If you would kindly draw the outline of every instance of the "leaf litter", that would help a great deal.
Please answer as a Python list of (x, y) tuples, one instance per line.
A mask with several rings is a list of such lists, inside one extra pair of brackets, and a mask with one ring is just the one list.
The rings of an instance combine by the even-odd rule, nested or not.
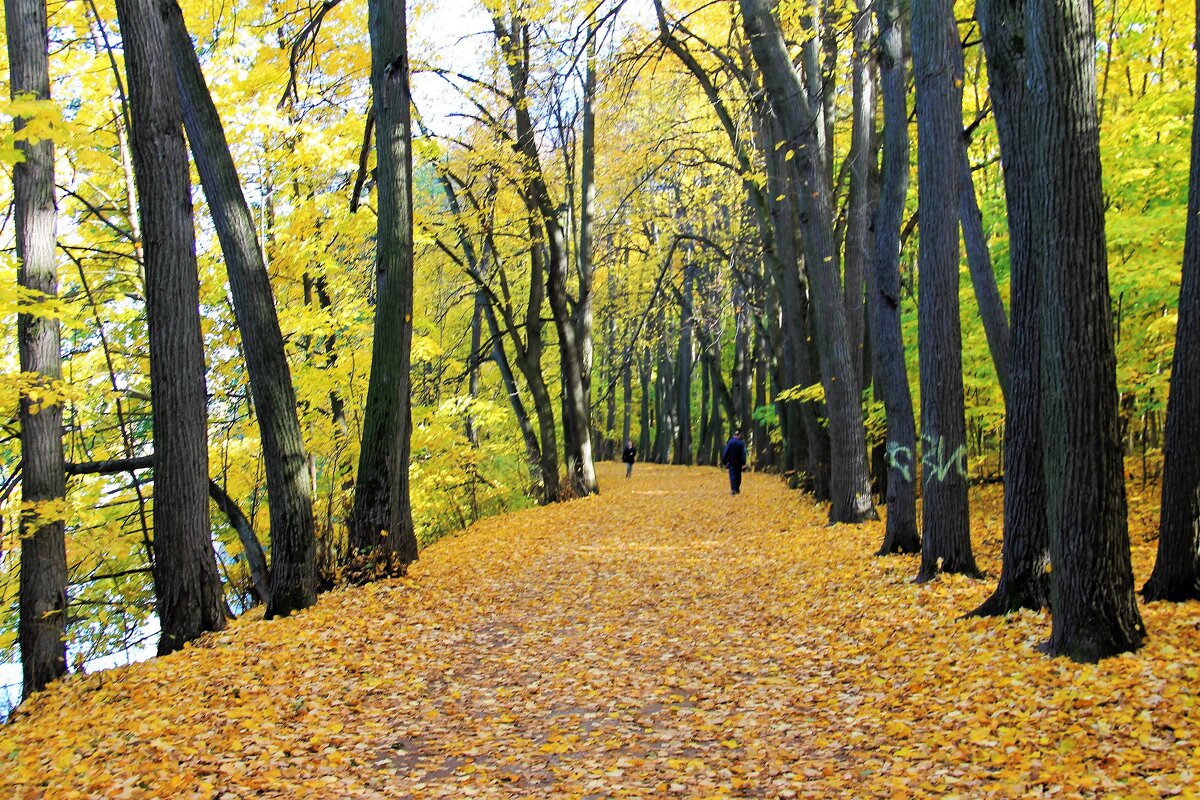
[[(272, 623), (245, 619), (171, 656), (61, 682), (24, 705), (0, 734), (0, 796), (23, 798), (121, 797), (544, 798), (671, 797), (712, 798), (871, 797), (1159, 797), (1192, 794), (1200, 782), (1197, 694), (1200, 605), (1153, 604), (1142, 608), (1151, 637), (1141, 651), (1091, 666), (1046, 657), (1035, 649), (1050, 630), (1047, 614), (1025, 612), (998, 619), (958, 619), (988, 596), (999, 568), (1001, 493), (991, 486), (973, 494), (973, 530), (986, 581), (951, 576), (915, 586), (916, 557), (874, 558), (883, 524), (825, 526), (825, 510), (771, 476), (749, 475), (742, 496), (729, 497), (720, 470), (639, 465), (630, 481), (613, 465), (599, 465), (604, 493), (596, 497), (489, 519), (425, 551), (407, 578), (324, 594), (316, 608)], [(1150, 500), (1133, 497), (1134, 564), (1140, 580), (1153, 564)]]

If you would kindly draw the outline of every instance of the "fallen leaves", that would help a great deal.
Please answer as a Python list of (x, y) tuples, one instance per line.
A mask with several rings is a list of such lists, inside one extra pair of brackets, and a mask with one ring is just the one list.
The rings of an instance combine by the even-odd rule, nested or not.
[[(171, 657), (65, 681), (23, 707), (14, 723), (0, 730), (0, 795), (16, 797), (680, 797), (1167, 796), (1191, 791), (1200, 772), (1197, 605), (1156, 604), (1142, 608), (1151, 637), (1143, 651), (1089, 666), (1045, 658), (1035, 648), (1049, 631), (1046, 614), (1021, 613), (1001, 619), (956, 619), (987, 596), (993, 584), (951, 575), (917, 587), (915, 557), (874, 558), (882, 524), (825, 527), (824, 512), (773, 478), (750, 474), (743, 495), (728, 497), (720, 470), (640, 466), (631, 482), (602, 464), (603, 496), (487, 520), (425, 552), (406, 578), (326, 594), (315, 609), (271, 623), (245, 620)], [(983, 568), (998, 571), (998, 529), (976, 525)], [(991, 486), (973, 497), (976, 519), (1000, 517), (1000, 490)], [(1137, 574), (1146, 575), (1154, 553), (1134, 535)]]

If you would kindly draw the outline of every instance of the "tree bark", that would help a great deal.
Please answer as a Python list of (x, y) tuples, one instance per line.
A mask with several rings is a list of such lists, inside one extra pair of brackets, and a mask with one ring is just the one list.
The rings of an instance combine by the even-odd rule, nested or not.
[(632, 365), (625, 361), (621, 370), (622, 392), (622, 443), (631, 442), (633, 393), (632, 388)]
[(651, 414), (653, 401), (652, 392), (653, 373), (650, 347), (643, 347), (639, 368), (639, 379), (641, 390), (640, 423), (638, 450), (643, 460), (648, 462), (652, 460), (652, 440), (651, 436), (652, 424)]
[[(1164, 450), (1164, 470), (1158, 548), (1154, 570), (1142, 590), (1144, 599), (1180, 601), (1200, 598), (1200, 128), (1196, 122), (1200, 111), (1200, 64), (1197, 60), (1197, 88), (1194, 103), (1188, 209), (1176, 338), (1167, 411)], [(1200, 48), (1200, 30), (1199, 26), (1195, 44)]]
[(1023, 608), (1040, 609), (1049, 604), (1049, 552), (1041, 427), (1040, 330), (1041, 305), (1036, 262), (1032, 250), (1032, 202), (1028, 130), (1025, 112), (1024, 0), (981, 0), (977, 7), (1002, 158), (1009, 232), (1011, 317), (1010, 386), (1006, 396), (1004, 525), (1001, 575), (994, 593), (972, 614), (1000, 615)]
[[(581, 364), (584, 401), (589, 410), (594, 359), (593, 304), (595, 185), (595, 113), (597, 89), (596, 50), (597, 27), (594, 14), (586, 28), (585, 66), (581, 106), (580, 157), (580, 215), (577, 257), (578, 294), (574, 312)], [(598, 446), (596, 442), (591, 441), (593, 452)], [(590, 413), (583, 422), (590, 425)]]
[(525, 172), (523, 189), (538, 215), (541, 238), (547, 250), (546, 269), (547, 295), (559, 337), (563, 375), (564, 437), (570, 444), (567, 454), (569, 479), (576, 494), (581, 496), (597, 492), (590, 431), (590, 400), (585, 379), (584, 344), (580, 339), (570, 306), (566, 282), (569, 269), (566, 235), (547, 187), (536, 142), (528, 95), (529, 24), (518, 15), (510, 30), (496, 13), (493, 17), (496, 40), (504, 54), (512, 89), (512, 105), (516, 123), (516, 146), (522, 157)]
[[(989, 349), (1003, 396), (1008, 397), (1010, 376), (1009, 329), (1008, 320), (999, 291), (982, 222), (982, 216), (975, 193), (973, 175), (967, 153), (967, 143), (965, 139), (961, 143), (961, 165), (959, 173), (959, 215), (972, 285)], [(958, 65), (961, 71), (961, 54)]]
[(189, 172), (180, 109), (180, 97), (171, 64), (166, 23), (158, 0), (119, 0), (117, 8), (122, 34), (130, 98), (134, 168), (143, 231), (154, 439), (156, 452), (153, 575), (161, 633), (157, 652), (164, 656), (206, 632), (225, 628), (222, 589), (212, 544), (208, 507), (206, 388)]
[(876, 102), (871, 47), (874, 30), (871, 15), (865, 11), (858, 14), (853, 27), (852, 84), (853, 107), (852, 114), (852, 142), (848, 156), (850, 177), (844, 267), (844, 299), (851, 358), (856, 371), (856, 384), (861, 392), (870, 382), (864, 379), (864, 353), (866, 325), (864, 305), (864, 291), (865, 271), (870, 261), (868, 243), (871, 218), (871, 169), (874, 156)]
[[(481, 351), (483, 318), (488, 301), (485, 294), (480, 288), (474, 292), (474, 299), (470, 330), (470, 350), (468, 360), (468, 392), (472, 405), (478, 398), (480, 389), (481, 365), (484, 359)], [(478, 431), (476, 427), (473, 410), (469, 410), (466, 418), (464, 433), (470, 445), (476, 449), (479, 444)]]
[(369, 385), (364, 415), (361, 452), (350, 529), (351, 550), (377, 553), (393, 561), (401, 571), (419, 556), (412, 520), (409, 481), (411, 434), (411, 388), (410, 377), (413, 300), (413, 251), (411, 121), (405, 0), (368, 0), (368, 24), (372, 54), (371, 77), (373, 105), (376, 111), (376, 139), (378, 210), (376, 250), (377, 301)]
[[(658, 344), (658, 359), (656, 381), (656, 417), (657, 421), (654, 452), (654, 462), (664, 464), (670, 463), (672, 448), (676, 433), (675, 426), (675, 392), (674, 367), (667, 344), (672, 332), (665, 324), (660, 324), (660, 332)], [(660, 310), (660, 323), (666, 323), (665, 317)]]
[[(67, 566), (64, 509), (52, 507), (65, 501), (64, 452), (62, 438), (62, 407), (55, 384), (62, 379), (60, 325), (56, 318), (18, 314), (18, 348), (21, 373), (33, 383), (20, 395), (19, 412), (22, 461), (22, 513), (20, 523), (20, 560), (18, 636), (23, 678), (22, 690), (24, 699), (66, 673)], [(13, 165), (14, 212), (19, 285), (48, 297), (57, 297), (56, 240), (56, 215), (54, 193), (54, 153), (52, 140), (17, 139), (15, 146), (25, 159)], [(5, 0), (5, 17), (12, 99), (50, 100), (46, 6), (42, 0)], [(25, 117), (14, 117), (14, 132), (19, 135), (27, 124)]]
[(226, 516), (230, 525), (238, 536), (248, 563), (252, 585), (256, 595), (266, 607), (271, 608), (271, 591), (270, 576), (264, 551), (248, 519), (236, 503), (221, 486), (214, 481), (209, 480), (209, 496)]
[(273, 585), (266, 617), (283, 616), (316, 602), (316, 546), (308, 458), (296, 409), (296, 399), (263, 253), (259, 246), (254, 220), (246, 201), (219, 116), (209, 92), (179, 5), (173, 0), (163, 2), (188, 139), (225, 259), (236, 320), (242, 337), (250, 386), (259, 423), (269, 502)]
[(828, 410), (831, 445), (830, 522), (856, 522), (877, 518), (870, 491), (863, 418), (849, 347), (839, 272), (833, 238), (831, 185), (827, 179), (828, 169), (821, 146), (814, 132), (818, 121), (793, 70), (777, 21), (763, 0), (740, 0), (746, 32), (764, 80), (764, 86), (777, 115), (793, 155), (790, 164), (799, 203), (808, 279), (813, 291), (813, 310), (817, 324), (822, 377)]
[(923, 488), (922, 527), (924, 532), (918, 582), (930, 580), (940, 571), (978, 575), (971, 548), (968, 508), (964, 403), (961, 364), (961, 338), (958, 297), (959, 281), (959, 224), (957, 203), (961, 157), (961, 79), (955, 65), (959, 44), (951, 0), (915, 0), (913, 4), (913, 56), (918, 134), (918, 213), (920, 224), (919, 256), (918, 339), (920, 362)]
[(906, 101), (907, 87), (899, 4), (896, 0), (880, 0), (877, 5), (884, 132), (881, 197), (875, 220), (875, 256), (868, 274), (868, 305), (871, 316), (874, 367), (884, 401), (887, 424), (886, 528), (879, 555), (920, 552), (920, 540), (916, 520), (915, 493), (917, 468), (915, 422), (901, 329), (900, 235), (909, 182), (910, 154)]
[(1046, 651), (1087, 663), (1140, 647), (1146, 633), (1135, 602), (1129, 546), (1109, 289), (1096, 103), (1094, 17), (1088, 0), (1028, 0), (1026, 5), (1027, 105), (1032, 173), (1034, 252), (1041, 265), (1043, 434), (1052, 575), (1051, 588), (1052, 630)]
[[(673, 461), (676, 465), (691, 465), (693, 458), (691, 400), (692, 366), (692, 312), (695, 266), (690, 264), (684, 267), (684, 286), (680, 306), (680, 316), (677, 357), (677, 389), (675, 397), (676, 417), (678, 422)], [(690, 249), (684, 252), (690, 258), (693, 254)]]

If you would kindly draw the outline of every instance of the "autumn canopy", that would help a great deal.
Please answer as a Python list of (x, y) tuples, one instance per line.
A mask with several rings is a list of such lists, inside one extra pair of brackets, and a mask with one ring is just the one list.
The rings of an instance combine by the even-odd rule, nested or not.
[(16, 721), (0, 735), (0, 776), (19, 796), (218, 794), (637, 796), (1171, 795), (1194, 784), (1194, 669), (1200, 574), (1200, 149), (1196, 8), (1173, 0), (579, 0), (232, 0), (5, 0), (0, 200), (0, 708)]

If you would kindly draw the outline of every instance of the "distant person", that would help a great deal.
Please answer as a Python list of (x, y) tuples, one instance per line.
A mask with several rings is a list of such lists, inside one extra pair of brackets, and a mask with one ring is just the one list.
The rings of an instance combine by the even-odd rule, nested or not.
[(633, 465), (636, 459), (637, 451), (631, 440), (627, 440), (626, 445), (622, 453), (622, 460), (626, 465), (626, 479), (631, 477)]
[(728, 469), (732, 496), (740, 494), (740, 489), (742, 481), (742, 473), (745, 468), (747, 459), (746, 454), (746, 447), (740, 430), (735, 430), (732, 437), (727, 442), (721, 456), (721, 464)]

